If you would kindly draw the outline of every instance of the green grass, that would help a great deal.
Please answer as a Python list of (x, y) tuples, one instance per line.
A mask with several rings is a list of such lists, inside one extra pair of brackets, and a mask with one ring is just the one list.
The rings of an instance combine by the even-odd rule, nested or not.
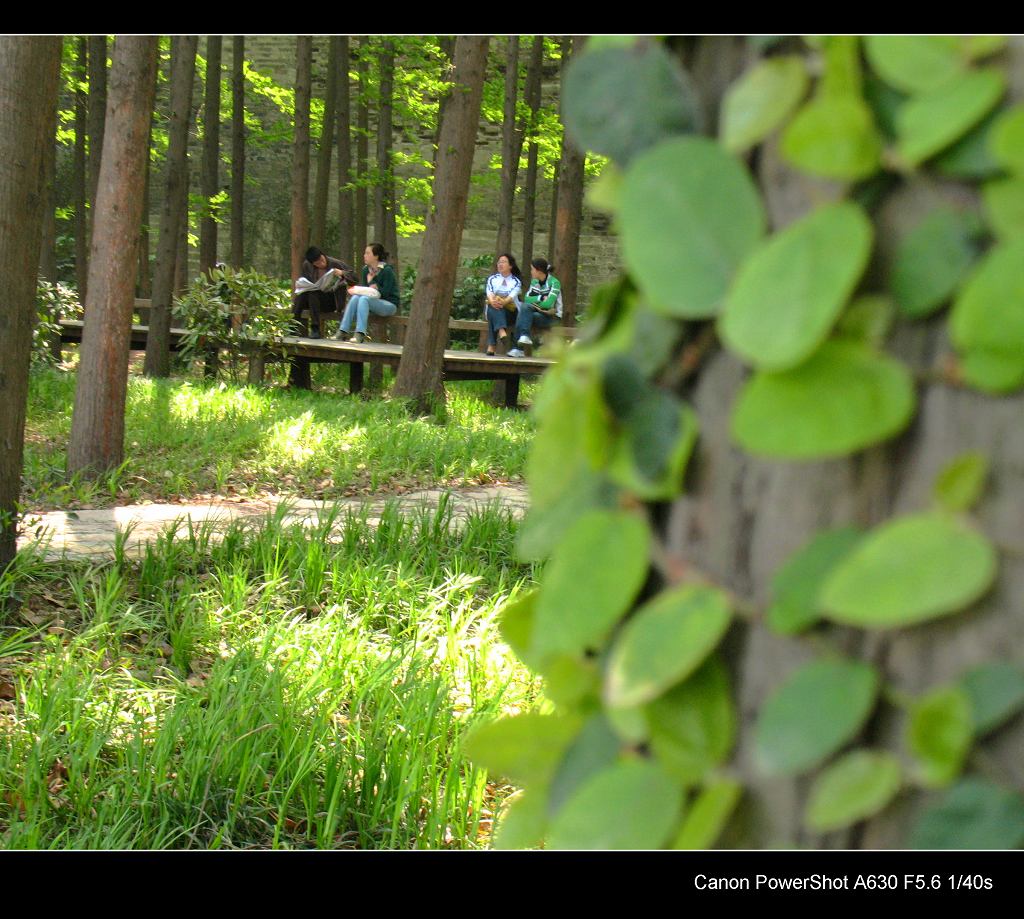
[[(232, 525), (218, 543), (205, 528), (178, 539), (170, 531), (133, 560), (119, 546), (115, 559), (100, 565), (47, 561), (36, 551), (24, 551), (0, 578), (0, 608), (10, 608), (0, 626), (0, 848), (248, 848), (253, 847), (472, 848), (484, 845), (505, 790), (460, 756), (461, 739), (476, 720), (536, 705), (539, 688), (500, 640), (494, 621), (503, 601), (532, 583), (535, 571), (512, 561), (515, 524), (506, 512), (489, 507), (455, 527), (445, 505), (407, 518), (389, 505), (376, 529), (355, 513), (309, 527), (282, 525), (282, 518)], [(168, 396), (196, 394), (195, 387), (168, 387)]]
[[(496, 407), (482, 401), (491, 383), (449, 385), (448, 422), (412, 417), (399, 404), (380, 397), (365, 399), (322, 388), (313, 392), (189, 380), (156, 381), (129, 375), (126, 413), (125, 464), (98, 482), (65, 479), (65, 462), (74, 395), (75, 373), (43, 369), (32, 372), (27, 414), (23, 504), (31, 510), (184, 498), (211, 493), (252, 495), (271, 493), (323, 499), (439, 483), (458, 485), (515, 479), (522, 474), (533, 428), (529, 414)], [(321, 368), (316, 385), (328, 387), (338, 368)]]

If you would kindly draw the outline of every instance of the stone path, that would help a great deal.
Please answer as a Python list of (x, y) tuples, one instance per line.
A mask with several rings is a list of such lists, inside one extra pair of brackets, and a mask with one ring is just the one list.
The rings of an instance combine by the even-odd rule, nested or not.
[(288, 506), (284, 522), (313, 525), (324, 510), (364, 510), (371, 525), (377, 523), (386, 503), (395, 503), (409, 511), (436, 507), (442, 495), (448, 494), (455, 519), (463, 518), (476, 509), (498, 502), (518, 518), (524, 514), (528, 504), (526, 489), (521, 484), (455, 490), (438, 488), (379, 498), (355, 498), (326, 503), (307, 499), (270, 498), (252, 502), (218, 502), (190, 504), (146, 504), (92, 510), (56, 511), (28, 516), (23, 522), (19, 548), (36, 541), (44, 544), (47, 557), (76, 556), (99, 556), (111, 554), (117, 532), (131, 528), (125, 543), (126, 552), (137, 554), (141, 545), (152, 540), (176, 523), (176, 533), (187, 534), (189, 523), (211, 525), (215, 533), (239, 518), (262, 518), (282, 504)]

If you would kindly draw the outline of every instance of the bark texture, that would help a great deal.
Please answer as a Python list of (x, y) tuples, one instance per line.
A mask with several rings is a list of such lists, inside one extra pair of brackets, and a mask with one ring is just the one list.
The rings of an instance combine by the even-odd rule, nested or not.
[(44, 202), (42, 161), (44, 146), (52, 142), (56, 118), (58, 83), (62, 42), (60, 37), (14, 37), (0, 37), (0, 273), (4, 279), (4, 302), (0, 308), (0, 400), (5, 408), (0, 414), (0, 572), (13, 559), (16, 549), (17, 506), (20, 496), (28, 377), (36, 292), (36, 267), (38, 263)]
[(80, 300), (84, 303), (87, 281), (88, 245), (87, 170), (86, 147), (88, 100), (87, 92), (82, 88), (88, 78), (88, 40), (80, 37), (76, 44), (77, 59), (74, 73), (78, 84), (75, 90), (75, 143), (73, 155), (72, 196), (74, 205), (75, 263), (76, 282)]
[(301, 266), (309, 240), (309, 177), (310, 155), (310, 123), (311, 63), (312, 39), (308, 36), (298, 36), (296, 40), (296, 54), (295, 127), (293, 153), (291, 243), (291, 270), (293, 286), (301, 271)]
[(385, 38), (380, 57), (380, 97), (378, 110), (377, 163), (380, 179), (375, 191), (375, 206), (374, 231), (377, 238), (389, 253), (389, 263), (398, 271), (397, 236), (395, 218), (395, 202), (394, 181), (391, 158), (393, 138), (393, 98), (395, 47), (393, 39)]
[(543, 36), (535, 36), (530, 55), (525, 88), (525, 101), (529, 109), (529, 118), (526, 137), (528, 138), (527, 168), (524, 186), (524, 204), (522, 262), (523, 269), (527, 270), (534, 253), (534, 239), (536, 220), (536, 203), (538, 160), (538, 145), (536, 137), (536, 120), (541, 98), (541, 84), (543, 60)]
[[(363, 38), (360, 43), (358, 62), (358, 95), (356, 153), (356, 176), (359, 181), (355, 194), (354, 226), (355, 242), (354, 246), (357, 254), (369, 242), (368, 209), (368, 193), (366, 182), (368, 159), (369, 129), (369, 112), (366, 96), (368, 88), (369, 68), (367, 56), (370, 52), (368, 38)], [(361, 264), (358, 259), (353, 264)]]
[(499, 200), (498, 225), (496, 248), (497, 254), (511, 252), (512, 238), (513, 205), (523, 134), (516, 122), (516, 109), (518, 97), (519, 36), (509, 36), (504, 62), (505, 74), (505, 90), (503, 120), (501, 168), (501, 184)]
[(469, 183), (486, 66), (488, 38), (460, 36), (456, 41), (452, 96), (445, 107), (440, 136), (434, 192), (434, 206), (428, 218), (417, 274), (418, 279), (410, 312), (410, 323), (394, 388), (394, 396), (411, 398), (416, 409), (424, 409), (432, 396), (443, 398), (442, 364), (452, 297), (454, 289), (459, 249), (468, 201)]
[(337, 65), (339, 49), (337, 36), (330, 36), (322, 128), (318, 144), (317, 170), (313, 201), (311, 228), (311, 239), (322, 248), (326, 248), (326, 223), (328, 190), (334, 139), (335, 110), (337, 102)]
[(350, 264), (357, 265), (355, 251), (356, 244), (353, 224), (354, 212), (354, 192), (348, 186), (352, 178), (351, 107), (351, 97), (349, 77), (350, 55), (350, 45), (349, 36), (337, 36), (338, 48), (336, 67), (337, 71), (337, 115), (336, 122), (338, 157), (338, 204), (339, 224), (338, 247), (339, 257)]
[(232, 149), (231, 172), (231, 196), (230, 255), (231, 265), (237, 269), (242, 267), (244, 262), (244, 194), (245, 172), (245, 143), (246, 133), (244, 115), (245, 89), (244, 66), (244, 56), (245, 42), (244, 36), (234, 36), (233, 42), (232, 91)]
[(135, 266), (148, 129), (153, 106), (157, 60), (156, 37), (119, 36), (115, 43), (108, 101), (107, 124), (97, 197), (97, 214), (90, 256), (89, 288), (67, 462), (69, 473), (98, 474), (117, 467), (123, 460), (124, 417), (129, 340), (134, 297)]
[(219, 192), (220, 128), (220, 97), (222, 36), (208, 36), (206, 42), (205, 99), (203, 125), (204, 134), (202, 176), (202, 194), (205, 200), (204, 214), (200, 222), (200, 273), (206, 273), (217, 263), (217, 247), (218, 227), (217, 222), (210, 210), (212, 200)]

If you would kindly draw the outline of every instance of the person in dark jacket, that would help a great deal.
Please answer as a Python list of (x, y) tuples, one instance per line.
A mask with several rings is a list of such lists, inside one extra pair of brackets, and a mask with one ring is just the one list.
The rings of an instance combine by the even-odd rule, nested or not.
[(318, 247), (312, 246), (307, 250), (299, 276), (314, 284), (318, 284), (328, 272), (333, 271), (341, 276), (339, 283), (332, 291), (309, 290), (295, 295), (293, 299), (293, 317), (300, 322), (303, 310), (308, 309), (310, 314), (310, 324), (309, 337), (315, 339), (321, 338), (320, 312), (340, 311), (344, 308), (346, 287), (355, 283), (356, 278), (352, 267), (338, 259), (327, 256)]

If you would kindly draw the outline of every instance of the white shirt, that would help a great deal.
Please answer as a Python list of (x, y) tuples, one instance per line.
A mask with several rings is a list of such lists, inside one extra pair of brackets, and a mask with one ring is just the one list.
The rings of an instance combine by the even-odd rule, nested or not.
[(487, 293), (502, 297), (512, 297), (517, 307), (520, 307), (519, 295), (522, 285), (520, 279), (511, 274), (507, 277), (505, 277), (499, 273), (495, 273), (488, 278), (486, 285)]

